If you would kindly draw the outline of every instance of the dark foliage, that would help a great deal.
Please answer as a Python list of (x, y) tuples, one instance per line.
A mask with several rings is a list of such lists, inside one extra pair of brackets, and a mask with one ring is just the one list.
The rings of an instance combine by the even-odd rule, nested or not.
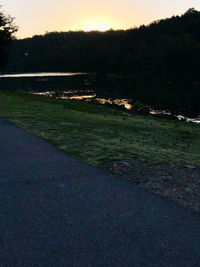
[(8, 54), (8, 47), (13, 39), (14, 39), (14, 34), (17, 30), (17, 28), (14, 23), (14, 18), (10, 17), (9, 15), (5, 15), (1, 10), (0, 12), (0, 69), (3, 69), (6, 63), (6, 61)]
[(111, 30), (106, 32), (57, 32), (47, 33), (42, 36), (35, 36), (31, 38), (15, 41), (12, 48), (12, 56), (10, 59), (10, 71), (74, 71), (107, 72), (140, 73), (145, 73), (183, 77), (190, 76), (195, 77), (199, 74), (200, 64), (200, 12), (190, 8), (186, 13), (181, 16), (175, 16), (169, 19), (165, 19), (154, 22), (147, 26), (142, 25), (138, 28), (116, 31)]

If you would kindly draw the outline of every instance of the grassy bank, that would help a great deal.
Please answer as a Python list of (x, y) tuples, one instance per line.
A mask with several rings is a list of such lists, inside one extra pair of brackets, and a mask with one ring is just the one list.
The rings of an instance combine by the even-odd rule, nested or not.
[(42, 96), (6, 92), (0, 92), (0, 117), (4, 118), (14, 123), (24, 129), (35, 134), (53, 144), (60, 149), (84, 161), (96, 166), (102, 166), (105, 162), (123, 160), (134, 158), (138, 158), (152, 163), (169, 162), (182, 162), (186, 164), (193, 164), (200, 165), (200, 125), (178, 121), (171, 121), (162, 119), (132, 115), (124, 112), (97, 105), (69, 100), (59, 100)]

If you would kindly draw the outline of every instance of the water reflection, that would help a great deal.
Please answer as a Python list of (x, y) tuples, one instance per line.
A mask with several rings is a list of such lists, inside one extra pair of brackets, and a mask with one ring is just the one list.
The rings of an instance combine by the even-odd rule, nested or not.
[(179, 115), (176, 117), (180, 120), (184, 120), (188, 122), (193, 122), (199, 124), (200, 124), (200, 117), (194, 118), (190, 118), (180, 115)]
[[(32, 77), (46, 77), (65, 76), (63, 77), (67, 76), (84, 75), (86, 75), (86, 73), (65, 73), (59, 72), (53, 73), (55, 72), (49, 73), (45, 73), (45, 72), (43, 73), (29, 73), (13, 74), (4, 74), (0, 75), (0, 78), (15, 78)], [(41, 80), (37, 80), (40, 81), (47, 81), (47, 79), (39, 79)]]
[(115, 104), (119, 106), (123, 106), (128, 110), (129, 110), (133, 107), (132, 106), (129, 102), (131, 100), (125, 99), (113, 99), (115, 100), (110, 99), (96, 98), (97, 101), (102, 104), (107, 104), (107, 103), (111, 105), (114, 103)]
[(88, 100), (96, 97), (95, 93), (94, 95), (88, 95), (74, 96), (69, 97), (63, 96), (59, 97), (62, 99), (72, 99), (79, 100), (83, 100), (90, 101)]
[[(119, 106), (123, 106), (128, 110), (129, 110), (133, 107), (132, 106), (129, 102), (131, 100), (125, 99), (115, 99), (113, 100), (111, 99), (97, 98), (97, 96), (94, 92), (93, 94), (94, 91), (86, 91), (86, 92), (82, 90), (76, 90), (72, 91), (66, 91), (62, 92), (62, 95), (58, 96), (57, 97), (57, 98), (66, 99), (83, 100), (89, 102), (94, 99), (95, 100), (101, 104), (108, 104), (112, 105), (113, 103)], [(53, 91), (47, 91), (45, 92), (32, 92), (33, 94), (40, 95), (45, 95), (51, 97), (55, 96), (55, 92)], [(82, 93), (87, 93), (92, 93), (90, 94), (85, 95)]]
[(0, 75), (0, 89), (2, 90), (23, 91), (36, 94), (45, 94), (50, 96), (59, 97), (66, 99), (77, 99), (87, 101), (97, 101), (102, 104), (113, 104), (130, 109), (135, 101), (140, 101), (149, 106), (152, 112), (159, 110), (163, 111), (166, 110), (173, 114), (177, 114), (183, 116), (187, 115), (194, 116), (200, 114), (200, 82), (173, 81), (162, 77), (157, 78), (128, 75), (107, 75), (88, 73), (28, 73), (26, 74), (12, 74)]

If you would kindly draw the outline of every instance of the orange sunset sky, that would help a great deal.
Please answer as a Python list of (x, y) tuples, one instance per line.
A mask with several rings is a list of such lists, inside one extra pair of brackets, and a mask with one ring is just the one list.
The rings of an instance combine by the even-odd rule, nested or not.
[(36, 34), (44, 34), (47, 30), (48, 32), (55, 31), (84, 30), (86, 31), (93, 30), (98, 30), (102, 31), (110, 29), (126, 29), (143, 24), (147, 24), (155, 20), (172, 16), (173, 15), (181, 15), (188, 9), (193, 7), (200, 11), (200, 0), (97, 0), (47, 0), (1, 0), (1, 4), (4, 11), (5, 12), (16, 18), (16, 24), (20, 27), (17, 36), (19, 38), (30, 37)]

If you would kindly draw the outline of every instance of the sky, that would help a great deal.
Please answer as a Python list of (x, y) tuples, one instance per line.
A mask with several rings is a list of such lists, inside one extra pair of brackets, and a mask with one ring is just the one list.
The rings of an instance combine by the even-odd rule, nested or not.
[(0, 4), (4, 12), (16, 18), (16, 23), (19, 28), (17, 35), (18, 38), (30, 37), (37, 34), (44, 34), (44, 32), (78, 30), (98, 30), (119, 29), (127, 29), (144, 24), (148, 24), (155, 20), (182, 14), (192, 7), (200, 11), (200, 0), (0, 0)]

